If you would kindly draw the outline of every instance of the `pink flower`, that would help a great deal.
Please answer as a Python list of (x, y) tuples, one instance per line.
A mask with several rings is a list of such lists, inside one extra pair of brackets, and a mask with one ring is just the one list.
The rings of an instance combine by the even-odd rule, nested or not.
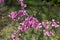
[(52, 26), (56, 28), (59, 27), (59, 23), (57, 22), (53, 19), (52, 18), (52, 23), (51, 21)]
[(0, 3), (4, 3), (4, 0), (0, 0)]
[(18, 16), (21, 17), (25, 15), (26, 15), (26, 10), (19, 10), (18, 12)]
[(29, 24), (20, 23), (19, 27), (18, 25), (18, 30), (23, 31), (27, 30), (31, 27), (30, 26)]
[(19, 24), (18, 29), (18, 30), (23, 31), (28, 30), (30, 28), (31, 24), (30, 24), (28, 19), (24, 19), (26, 20), (24, 21), (23, 22)]
[(26, 10), (19, 10), (18, 12), (16, 11), (12, 12), (8, 15), (11, 19), (15, 21), (19, 20), (22, 16), (26, 15)]
[(19, 40), (19, 38), (14, 35), (12, 35), (12, 40)]
[(35, 18), (31, 16), (29, 17), (28, 17), (24, 20), (27, 22), (28, 21), (31, 26), (37, 28), (41, 28), (42, 26), (40, 22), (39, 24), (39, 21)]
[(48, 30), (43, 30), (43, 32), (45, 36), (49, 36), (53, 35), (53, 32), (49, 30), (47, 31)]
[(27, 8), (27, 5), (23, 3), (21, 3), (21, 6), (25, 8), (26, 6)]
[(45, 21), (41, 23), (43, 24), (41, 25), (43, 25), (45, 29), (48, 29), (50, 25), (50, 22), (49, 21)]
[(18, 2), (22, 2), (24, 0), (17, 0)]
[(31, 26), (34, 28), (38, 29), (42, 27), (42, 24), (38, 22), (38, 20), (36, 18), (32, 17), (28, 17), (25, 19), (26, 20), (19, 24), (21, 25), (18, 26), (18, 30), (23, 31), (28, 30), (30, 27)]
[(12, 40), (19, 40), (19, 38), (18, 38), (16, 33), (18, 32), (15, 30), (14, 31), (12, 35)]
[(17, 38), (16, 36), (15, 40), (19, 40), (18, 36)]
[(42, 28), (42, 24), (38, 22), (36, 22), (32, 24), (32, 27), (38, 29)]
[(14, 33), (13, 35), (12, 33), (12, 39), (16, 38), (15, 37)]
[(17, 11), (13, 11), (15, 12), (11, 12), (8, 16), (12, 19), (15, 20), (18, 14)]
[(42, 28), (42, 24), (39, 22), (37, 18), (32, 17), (31, 23), (33, 28), (40, 29), (38, 28)]

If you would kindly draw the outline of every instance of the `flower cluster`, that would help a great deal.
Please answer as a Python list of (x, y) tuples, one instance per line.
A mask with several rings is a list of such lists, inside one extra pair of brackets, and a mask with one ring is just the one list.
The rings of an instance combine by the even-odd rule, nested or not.
[(28, 6), (22, 2), (24, 1), (22, 0), (17, 0), (20, 4), (21, 2), (21, 7), (22, 9), (18, 11), (14, 11), (12, 12), (8, 15), (11, 19), (15, 21), (20, 19), (21, 17), (26, 15), (27, 14), (25, 9), (24, 11), (24, 8)]
[(19, 38), (17, 36), (17, 31), (15, 29), (12, 35), (12, 40), (19, 40)]
[(55, 26), (55, 28), (59, 27), (59, 22), (56, 22), (53, 18), (51, 22), (51, 23), (54, 28)]
[(24, 0), (17, 0), (18, 2), (22, 2)]
[[(55, 28), (59, 27), (59, 22), (57, 22), (53, 19), (50, 21), (42, 21), (42, 23), (38, 21), (38, 19), (32, 16), (29, 16), (26, 18), (25, 19), (22, 23), (20, 23), (18, 27), (18, 31), (22, 31), (21, 32), (28, 30), (30, 27), (34, 28), (39, 29), (43, 28), (43, 34), (46, 36), (50, 36), (54, 34), (54, 33), (50, 28), (50, 27), (53, 28), (54, 27)], [(21, 17), (26, 15), (27, 16), (26, 10), (24, 8), (28, 7), (27, 6), (27, 5), (23, 3), (23, 0), (17, 0), (20, 4), (21, 2), (21, 7), (22, 9), (18, 11), (14, 11), (9, 14), (9, 17), (15, 21), (20, 19)], [(18, 32), (14, 31), (14, 33), (12, 35), (12, 39), (15, 40), (19, 40), (19, 38), (18, 38), (16, 33)]]
[[(26, 10), (24, 8), (28, 6), (22, 2), (24, 1), (22, 0), (17, 0), (20, 4), (21, 2), (21, 10), (17, 11), (15, 11), (11, 12), (8, 16), (13, 20), (16, 21), (20, 19), (22, 17), (26, 15)], [(15, 30), (12, 35), (12, 40), (19, 40), (17, 33), (17, 31)], [(24, 24), (23, 23), (18, 27), (22, 26), (22, 28), (26, 26), (29, 24), (27, 23), (29, 22), (25, 22)], [(29, 28), (24, 28), (24, 30), (25, 30)], [(26, 24), (27, 24), (27, 25), (23, 25)], [(21, 28), (20, 27), (20, 29), (21, 29)]]
[(16, 11), (11, 12), (8, 16), (15, 21), (20, 19), (22, 16), (26, 15), (26, 10), (19, 10), (18, 12)]
[(4, 0), (0, 0), (0, 3), (4, 3)]
[[(49, 36), (53, 34), (53, 32), (48, 28), (53, 27), (55, 28), (59, 27), (59, 23), (58, 25), (57, 22), (52, 23), (52, 21), (43, 21), (41, 24), (37, 19), (37, 18), (32, 17), (28, 17), (24, 20), (26, 21), (23, 21), (23, 22), (19, 24), (18, 29), (18, 30), (23, 31), (25, 31), (29, 29), (30, 27), (38, 29), (42, 28), (43, 25), (44, 29), (43, 32), (45, 36)], [(53, 23), (54, 26), (52, 26)], [(55, 23), (55, 24), (54, 25), (54, 23)], [(58, 27), (56, 27), (56, 26), (57, 26)]]
[(43, 21), (42, 24), (44, 28), (43, 33), (45, 34), (43, 35), (49, 36), (53, 34), (54, 33), (50, 30), (50, 26), (52, 30), (53, 26), (55, 28), (59, 27), (59, 22), (56, 22), (53, 18), (52, 21)]
[(47, 29), (48, 29), (51, 23), (49, 22), (51, 21), (43, 21), (42, 24), (46, 30)]
[(17, 0), (20, 4), (21, 2), (21, 8), (23, 9), (27, 7), (27, 5), (23, 3), (23, 0)]
[(54, 34), (51, 30), (43, 30), (44, 35), (46, 36), (50, 36)]
[(18, 29), (18, 30), (23, 31), (24, 31), (30, 28), (31, 27), (38, 29), (43, 27), (42, 26), (40, 22), (39, 24), (39, 22), (36, 18), (32, 17), (28, 17), (24, 20), (26, 21), (23, 21), (23, 22), (19, 24)]

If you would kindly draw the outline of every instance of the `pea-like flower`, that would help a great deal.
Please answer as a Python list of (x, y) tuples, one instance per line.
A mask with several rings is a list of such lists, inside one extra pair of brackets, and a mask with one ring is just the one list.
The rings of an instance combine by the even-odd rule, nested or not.
[(19, 38), (17, 36), (17, 31), (15, 29), (12, 35), (12, 40), (19, 40)]
[(11, 12), (8, 16), (12, 19), (15, 20), (16, 19), (18, 14), (17, 11), (15, 11)]
[(42, 24), (37, 20), (38, 19), (33, 17), (32, 21), (31, 19), (32, 25), (32, 27), (37, 29), (42, 28)]
[(32, 27), (37, 29), (42, 28), (42, 24), (38, 22), (36, 22), (32, 24)]
[(25, 31), (29, 29), (30, 27), (30, 25), (28, 24), (20, 23), (18, 27), (18, 30), (23, 31)]
[(34, 28), (38, 29), (42, 27), (42, 24), (38, 22), (38, 20), (36, 18), (32, 17), (28, 17), (25, 19), (26, 20), (19, 24), (21, 25), (18, 26), (18, 30), (23, 31), (28, 30), (30, 27), (31, 26)]
[(46, 36), (50, 36), (54, 34), (51, 30), (43, 30), (44, 35)]
[(25, 15), (26, 15), (26, 10), (19, 10), (18, 12), (18, 16), (21, 17)]
[(52, 25), (52, 26), (56, 28), (59, 27), (59, 22), (56, 22), (53, 18), (51, 23)]
[(26, 10), (19, 10), (18, 12), (16, 11), (12, 12), (8, 15), (11, 19), (15, 21), (20, 19), (22, 16), (26, 15)]
[(23, 3), (21, 3), (21, 7), (25, 8), (26, 6), (27, 8), (27, 5)]
[(48, 21), (43, 21), (42, 24), (45, 29), (49, 29), (49, 27), (51, 23)]

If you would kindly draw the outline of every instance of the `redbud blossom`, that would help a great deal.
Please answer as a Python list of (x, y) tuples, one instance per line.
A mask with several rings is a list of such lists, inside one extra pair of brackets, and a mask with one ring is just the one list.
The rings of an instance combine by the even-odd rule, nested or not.
[(17, 16), (18, 15), (16, 11), (12, 12), (11, 11), (10, 15), (8, 15), (10, 18), (15, 19)]
[(18, 2), (22, 2), (24, 0), (17, 0)]
[(22, 23), (18, 26), (18, 30), (23, 31), (28, 30), (30, 26), (28, 25), (30, 24), (24, 25), (26, 24)]
[(23, 8), (27, 7), (27, 5), (23, 3), (22, 2), (21, 7), (25, 7)]
[(38, 19), (33, 17), (31, 21), (32, 23), (32, 27), (37, 29), (42, 28), (42, 24), (38, 21)]
[(17, 31), (15, 29), (12, 35), (12, 40), (19, 40), (19, 38), (17, 36)]
[(18, 16), (21, 17), (25, 15), (26, 15), (26, 10), (19, 10), (18, 12)]
[(50, 22), (48, 21), (43, 21), (42, 24), (46, 30), (47, 29), (48, 29), (50, 25)]
[(18, 13), (19, 12), (16, 11), (12, 12), (8, 15), (11, 19), (15, 21), (20, 19), (20, 17), (18, 17)]
[(38, 22), (38, 20), (36, 18), (32, 17), (28, 17), (25, 19), (26, 20), (19, 24), (21, 25), (18, 26), (18, 30), (23, 31), (28, 30), (30, 27), (31, 26), (34, 28), (38, 29), (42, 27), (42, 24)]
[(42, 24), (38, 22), (40, 21), (36, 20), (38, 19), (33, 17), (28, 17), (24, 20), (27, 20), (32, 27), (38, 29), (42, 27)]
[(12, 40), (19, 40), (18, 36), (17, 38), (16, 36), (17, 35), (12, 34)]
[(23, 31), (28, 30), (30, 28), (31, 24), (29, 21), (29, 17), (24, 20), (26, 21), (23, 21), (23, 22), (19, 24), (18, 29), (18, 30)]
[(8, 15), (11, 19), (15, 21), (20, 19), (22, 16), (26, 15), (26, 10), (19, 10), (18, 12), (16, 11), (12, 12)]
[(32, 27), (37, 29), (42, 28), (42, 27), (41, 23), (37, 22), (36, 22), (32, 24)]
[(49, 36), (53, 35), (53, 32), (50, 30), (46, 31), (48, 30), (43, 30), (43, 32), (45, 36)]
[(52, 26), (56, 28), (59, 27), (59, 23), (57, 22), (53, 19), (52, 18), (52, 23), (51, 21)]

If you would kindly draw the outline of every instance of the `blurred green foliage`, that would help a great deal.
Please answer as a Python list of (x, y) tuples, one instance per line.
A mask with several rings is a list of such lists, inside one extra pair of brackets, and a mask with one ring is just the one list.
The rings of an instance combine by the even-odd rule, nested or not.
[[(35, 5), (36, 6), (40, 4), (41, 2), (43, 5), (44, 1), (45, 3), (49, 3), (51, 5), (56, 6), (60, 6), (60, 0), (25, 0), (23, 1), (29, 5), (33, 5), (34, 6)], [(6, 0), (5, 3), (6, 5), (11, 6), (15, 6), (19, 5), (17, 1), (18, 0)]]

